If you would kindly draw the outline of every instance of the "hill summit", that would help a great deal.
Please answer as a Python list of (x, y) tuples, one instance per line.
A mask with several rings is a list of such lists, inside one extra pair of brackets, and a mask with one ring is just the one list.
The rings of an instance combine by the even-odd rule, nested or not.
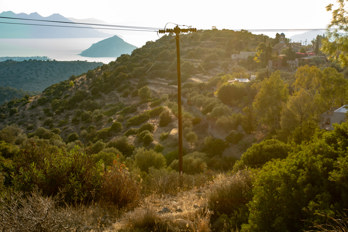
[(105, 39), (94, 44), (89, 48), (83, 51), (80, 55), (86, 57), (118, 57), (123, 54), (130, 54), (136, 47), (126, 42), (122, 39), (119, 37), (115, 35), (115, 36)]

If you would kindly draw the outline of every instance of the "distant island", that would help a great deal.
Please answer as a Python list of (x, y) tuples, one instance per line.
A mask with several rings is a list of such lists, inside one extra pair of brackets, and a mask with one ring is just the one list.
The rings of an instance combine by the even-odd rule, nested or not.
[(119, 37), (115, 35), (115, 36), (105, 39), (99, 42), (94, 44), (89, 48), (83, 51), (82, 51), (80, 55), (86, 57), (118, 57), (123, 54), (130, 54), (135, 48), (136, 50), (136, 46), (129, 44)]

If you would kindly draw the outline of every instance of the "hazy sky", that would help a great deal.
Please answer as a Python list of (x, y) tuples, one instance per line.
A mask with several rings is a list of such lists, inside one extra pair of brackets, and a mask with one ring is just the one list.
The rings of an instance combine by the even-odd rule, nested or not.
[[(70, 17), (82, 19), (87, 18), (94, 18), (102, 20), (107, 23), (131, 25), (138, 26), (163, 27), (168, 22), (172, 22), (187, 25), (191, 25), (199, 29), (210, 29), (213, 25), (220, 29), (233, 29), (272, 28), (326, 28), (331, 18), (330, 13), (325, 11), (325, 6), (335, 0), (237, 0), (216, 0), (212, 1), (196, 0), (174, 0), (170, 1), (164, 0), (100, 0), (96, 1), (86, 0), (0, 0), (0, 12), (5, 11), (12, 11), (16, 13), (29, 13), (36, 12), (44, 16), (48, 16), (54, 13), (59, 13), (66, 17)], [(152, 37), (157, 35), (150, 34)]]

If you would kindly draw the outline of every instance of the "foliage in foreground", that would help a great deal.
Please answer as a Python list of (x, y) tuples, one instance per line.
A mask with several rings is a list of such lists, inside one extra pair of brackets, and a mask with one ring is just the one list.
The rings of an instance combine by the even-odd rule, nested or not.
[(255, 181), (253, 191), (253, 198), (248, 205), (250, 213), (247, 225), (243, 226), (242, 231), (299, 231), (305, 229), (309, 229), (313, 222), (322, 223), (326, 221), (318, 215), (322, 214), (330, 216), (334, 216), (338, 213), (343, 212), (348, 208), (348, 186), (347, 181), (348, 175), (347, 171), (348, 165), (348, 123), (344, 123), (340, 125), (337, 125), (334, 131), (318, 134), (316, 138), (308, 145), (300, 145), (299, 151), (291, 153), (286, 159), (266, 163), (264, 167), (260, 170)]
[(118, 155), (113, 153), (118, 150), (109, 148), (95, 155), (87, 155), (81, 148), (77, 146), (69, 150), (63, 145), (61, 147), (51, 144), (60, 142), (57, 140), (49, 141), (44, 139), (32, 138), (24, 140), (20, 146), (4, 142), (0, 142), (0, 158), (2, 161), (0, 167), (0, 176), (4, 177), (2, 183), (4, 188), (10, 188), (27, 193), (32, 192), (36, 187), (40, 190), (44, 196), (53, 196), (60, 195), (67, 204), (77, 204), (81, 203), (88, 204), (94, 201), (105, 201), (113, 204), (119, 207), (123, 207), (134, 203), (138, 200), (140, 188), (136, 183), (132, 175), (123, 165), (120, 161)]

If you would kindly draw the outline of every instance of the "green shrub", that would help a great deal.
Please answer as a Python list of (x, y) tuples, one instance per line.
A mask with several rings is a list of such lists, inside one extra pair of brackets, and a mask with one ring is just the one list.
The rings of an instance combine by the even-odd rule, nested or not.
[(241, 124), (242, 116), (241, 114), (233, 114), (230, 116), (223, 116), (217, 119), (216, 124), (219, 128), (227, 132), (231, 130), (235, 130)]
[(160, 127), (164, 127), (168, 125), (172, 120), (172, 119), (168, 110), (163, 111), (160, 115), (160, 119), (159, 124)]
[(136, 126), (141, 124), (149, 120), (149, 116), (148, 113), (142, 113), (144, 114), (137, 115), (129, 119), (128, 118), (127, 125), (128, 126)]
[(91, 145), (87, 148), (89, 154), (96, 154), (103, 150), (105, 147), (105, 143), (100, 140), (98, 140), (98, 141)]
[(143, 101), (148, 101), (151, 97), (152, 94), (151, 91), (148, 86), (143, 86), (145, 87), (140, 88), (138, 92), (138, 94)]
[(154, 131), (154, 127), (153, 124), (147, 123), (145, 124), (144, 124), (139, 128), (137, 132), (138, 134), (142, 132), (143, 131), (148, 130), (146, 131), (152, 132)]
[(17, 158), (16, 156), (15, 168), (16, 172), (13, 176), (13, 184), (15, 189), (27, 192), (32, 191), (36, 185), (41, 192), (45, 195), (50, 196), (60, 193), (64, 197), (64, 201), (68, 203), (87, 203), (94, 199), (100, 185), (102, 169), (94, 163), (91, 157), (87, 155), (77, 148), (67, 152), (57, 147), (49, 145), (39, 140), (31, 140), (24, 146), (23, 150)]
[(150, 131), (146, 130), (143, 131), (137, 135), (138, 140), (144, 144), (144, 146), (148, 146), (152, 143), (153, 139), (153, 135)]
[(122, 131), (122, 124), (118, 122), (114, 122), (111, 127), (110, 130), (111, 133), (117, 133), (121, 131)]
[(71, 142), (75, 142), (74, 141), (79, 139), (79, 135), (75, 132), (74, 132), (70, 134), (69, 134), (67, 138), (67, 143)]
[(11, 126), (7, 126), (3, 128), (0, 132), (0, 140), (2, 140), (8, 143), (14, 143), (16, 139), (19, 135), (23, 133), (23, 132), (18, 126), (12, 125)]
[[(204, 160), (206, 155), (203, 153), (197, 152), (193, 152), (195, 153), (188, 154), (183, 157), (183, 172), (189, 174), (193, 174), (200, 173), (204, 172), (207, 168), (207, 165), (205, 161)], [(170, 165), (171, 168), (175, 170), (178, 170), (179, 166), (178, 161), (176, 158)]]
[(134, 146), (128, 141), (128, 138), (123, 136), (123, 137), (112, 139), (107, 145), (107, 147), (113, 147), (121, 151), (124, 156), (128, 157), (132, 155), (134, 150)]
[(224, 139), (228, 142), (233, 144), (237, 144), (241, 139), (243, 139), (244, 136), (243, 133), (239, 132), (235, 130), (234, 130), (232, 131), (231, 131), (227, 137)]
[(231, 110), (230, 107), (227, 106), (222, 104), (217, 104), (219, 105), (214, 106), (213, 110), (211, 111), (210, 116), (214, 118), (219, 118), (223, 116), (227, 116), (231, 114)]
[(206, 163), (207, 163), (209, 169), (220, 171), (231, 171), (234, 167), (235, 164), (237, 160), (238, 159), (232, 156), (223, 156), (221, 157), (215, 156), (207, 159)]
[(189, 131), (189, 132), (185, 134), (185, 138), (187, 141), (187, 142), (191, 144), (192, 147), (196, 142), (198, 138), (197, 134), (195, 132), (191, 131)]
[(160, 144), (159, 143), (155, 145), (154, 149), (155, 151), (160, 153), (161, 152), (164, 150), (164, 147)]
[(211, 219), (211, 223), (214, 231), (228, 231), (228, 228), (233, 228), (239, 231), (242, 225), (248, 221), (249, 210), (247, 205), (253, 197), (252, 191), (252, 187), (254, 179), (252, 175), (249, 171), (243, 171), (237, 173), (233, 176), (216, 186), (211, 192), (208, 198), (208, 207), (213, 213)]
[(244, 98), (248, 97), (246, 89), (242, 85), (230, 84), (228, 85), (224, 85), (219, 88), (218, 93), (218, 97), (223, 103), (231, 106), (235, 106), (242, 102)]
[(291, 150), (291, 147), (287, 144), (275, 139), (269, 139), (271, 140), (267, 140), (260, 142), (262, 143), (252, 145), (241, 157), (241, 160), (237, 163), (235, 168), (236, 170), (244, 167), (245, 166), (253, 168), (258, 168), (262, 167), (265, 163), (273, 159), (282, 159), (286, 158), (288, 154)]
[(41, 127), (40, 127), (33, 133), (29, 134), (29, 137), (36, 136), (43, 139), (50, 139), (54, 136), (58, 136), (51, 131), (45, 128)]
[(123, 160), (123, 156), (121, 152), (116, 149), (117, 148), (105, 148), (96, 154), (93, 154), (92, 156), (94, 160), (95, 163), (97, 163), (101, 161), (101, 159), (105, 166), (112, 166), (114, 162), (114, 161), (118, 161)]
[(161, 153), (156, 152), (153, 150), (147, 150), (143, 148), (140, 148), (135, 151), (135, 163), (136, 165), (141, 171), (148, 172), (150, 167), (156, 168), (157, 169), (164, 168), (166, 165), (166, 161), (164, 157)]
[(203, 152), (204, 152), (211, 157), (214, 156), (221, 156), (223, 152), (226, 148), (227, 146), (226, 142), (220, 139), (209, 136), (205, 138), (203, 148)]
[(125, 115), (133, 113), (137, 111), (137, 106), (133, 105), (123, 108), (121, 112), (120, 113), (121, 115)]
[(258, 173), (255, 180), (253, 191), (254, 196), (252, 200), (249, 204), (250, 213), (248, 222), (250, 224), (244, 226), (243, 231), (304, 231), (312, 229), (313, 223), (318, 224), (323, 224), (327, 222), (328, 218), (320, 215), (328, 215), (335, 218), (339, 212), (343, 212), (348, 208), (347, 193), (348, 186), (347, 182), (348, 174), (347, 170), (348, 158), (348, 123), (343, 123), (338, 126), (332, 131), (317, 134), (311, 143), (299, 146), (283, 160), (276, 160), (266, 163)]
[(128, 136), (137, 134), (138, 130), (135, 128), (131, 128), (127, 130), (124, 134), (124, 135), (128, 137)]
[(164, 110), (164, 107), (160, 106), (161, 107), (157, 107), (149, 111), (147, 112), (149, 112), (149, 116), (152, 118), (159, 116)]
[[(150, 105), (150, 107), (155, 107), (161, 104), (163, 100), (161, 99), (156, 99), (152, 101)], [(157, 108), (159, 108), (158, 106)]]
[(168, 132), (163, 132), (162, 134), (161, 132), (160, 139), (162, 141), (168, 138), (169, 134)]
[[(4, 141), (0, 141), (0, 156), (5, 157), (3, 158), (8, 158), (12, 159), (19, 151), (19, 147), (15, 145), (8, 143)], [(1, 167), (0, 169), (1, 171)]]
[(110, 128), (106, 127), (106, 128), (101, 129), (96, 132), (95, 140), (100, 140), (107, 141), (107, 140), (110, 136), (111, 132), (110, 134)]
[(89, 111), (83, 111), (80, 116), (81, 120), (84, 122), (91, 122), (92, 120), (92, 113)]

